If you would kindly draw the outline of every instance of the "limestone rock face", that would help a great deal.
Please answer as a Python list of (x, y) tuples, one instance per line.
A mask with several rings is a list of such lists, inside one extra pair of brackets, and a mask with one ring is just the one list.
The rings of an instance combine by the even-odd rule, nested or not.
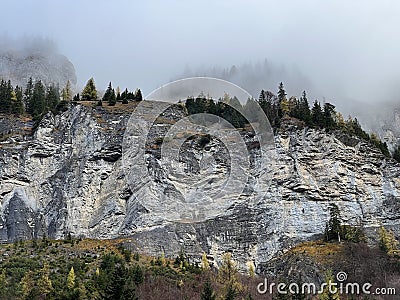
[[(176, 218), (176, 210), (161, 211), (154, 206), (155, 201), (166, 203), (183, 203), (187, 200), (183, 177), (207, 180), (207, 184), (220, 184), (231, 170), (230, 161), (235, 158), (223, 147), (223, 142), (212, 136), (206, 140), (199, 136), (187, 138), (179, 151), (179, 161), (172, 165), (162, 160), (160, 138), (176, 120), (186, 115), (184, 109), (178, 106), (171, 108), (150, 130), (142, 159), (149, 175), (146, 180), (129, 181), (122, 145), (130, 113), (112, 114), (105, 108), (92, 108), (73, 104), (66, 112), (55, 116), (50, 113), (44, 118), (31, 139), (9, 139), (0, 145), (0, 239), (9, 241), (44, 236), (63, 239), (67, 235), (103, 238), (129, 237), (130, 247), (154, 255), (174, 256), (183, 248), (190, 257), (199, 258), (203, 251), (217, 264), (222, 253), (230, 251), (244, 270), (247, 261), (253, 261), (259, 270), (273, 257), (299, 242), (316, 238), (323, 233), (329, 216), (329, 203), (337, 203), (345, 223), (363, 226), (369, 238), (373, 239), (379, 226), (388, 226), (400, 237), (400, 165), (386, 158), (375, 148), (363, 141), (335, 132), (328, 133), (306, 128), (300, 128), (290, 124), (274, 136), (275, 147), (262, 156), (248, 131), (240, 134), (248, 149), (250, 165), (245, 189), (239, 197), (232, 198), (232, 202), (217, 213), (194, 221)], [(133, 159), (139, 154), (133, 146), (129, 157)], [(131, 132), (133, 141), (142, 132)], [(268, 174), (268, 180), (262, 180), (264, 172)]]
[(13, 85), (25, 86), (29, 78), (31, 77), (35, 80), (42, 80), (46, 85), (51, 83), (58, 84), (63, 88), (69, 79), (73, 86), (77, 84), (77, 79), (74, 66), (65, 56), (55, 53), (37, 52), (15, 51), (9, 50), (11, 51), (4, 52), (0, 51), (0, 78), (10, 79)]

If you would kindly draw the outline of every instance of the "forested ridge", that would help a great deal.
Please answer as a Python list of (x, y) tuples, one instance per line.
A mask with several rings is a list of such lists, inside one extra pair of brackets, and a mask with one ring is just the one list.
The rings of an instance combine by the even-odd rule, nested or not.
[(263, 110), (275, 132), (279, 129), (283, 120), (288, 119), (295, 119), (301, 121), (302, 126), (321, 130), (330, 131), (338, 130), (347, 134), (356, 136), (376, 146), (388, 158), (392, 157), (396, 160), (400, 162), (400, 145), (398, 145), (392, 155), (389, 152), (387, 143), (380, 140), (377, 134), (373, 133), (368, 134), (362, 127), (356, 117), (349, 116), (346, 120), (342, 114), (335, 109), (335, 105), (328, 102), (322, 103), (316, 99), (311, 107), (305, 90), (299, 99), (295, 96), (288, 97), (283, 84), (284, 83), (280, 83), (277, 94), (270, 91), (261, 91), (258, 99), (249, 98), (243, 106), (236, 97), (231, 97), (227, 95), (219, 99), (214, 99), (207, 97), (202, 94), (195, 98), (190, 96), (186, 101), (185, 104), (189, 114), (206, 113), (214, 114), (226, 120), (237, 128), (241, 128), (250, 123), (243, 115), (252, 116), (256, 115), (259, 107)]
[[(270, 91), (261, 90), (258, 99), (249, 98), (243, 106), (235, 96), (225, 95), (219, 99), (213, 99), (201, 94), (196, 97), (188, 97), (184, 103), (189, 114), (204, 113), (214, 114), (224, 119), (237, 128), (241, 128), (250, 123), (243, 115), (251, 116), (255, 115), (260, 107), (264, 112), (275, 131), (280, 127), (282, 120), (290, 118), (300, 120), (304, 126), (328, 131), (339, 130), (347, 134), (356, 136), (373, 144), (387, 157), (391, 157), (400, 162), (400, 145), (396, 146), (392, 155), (388, 149), (387, 143), (380, 140), (376, 133), (367, 133), (361, 126), (357, 118), (350, 116), (346, 119), (337, 111), (332, 103), (315, 100), (311, 107), (305, 90), (299, 98), (295, 96), (288, 97), (284, 85), (280, 82), (277, 95)], [(65, 87), (61, 88), (57, 85), (53, 84), (46, 86), (39, 80), (35, 81), (30, 77), (25, 88), (18, 86), (13, 87), (10, 80), (0, 80), (0, 113), (17, 115), (28, 114), (36, 121), (40, 120), (48, 111), (59, 112), (65, 110), (68, 102), (95, 101), (96, 105), (101, 106), (105, 103), (109, 106), (113, 106), (118, 102), (126, 104), (130, 101), (142, 101), (143, 97), (140, 88), (133, 91), (126, 89), (121, 92), (118, 86), (115, 90), (110, 82), (103, 96), (99, 98), (97, 89), (93, 78), (90, 78), (81, 93), (73, 94), (69, 80)]]

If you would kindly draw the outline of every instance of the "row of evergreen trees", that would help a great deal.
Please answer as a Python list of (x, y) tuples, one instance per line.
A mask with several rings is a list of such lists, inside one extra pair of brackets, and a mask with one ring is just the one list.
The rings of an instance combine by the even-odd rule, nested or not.
[[(340, 130), (351, 135), (355, 135), (370, 142), (380, 149), (385, 156), (390, 157), (386, 142), (382, 142), (374, 133), (370, 135), (363, 130), (357, 119), (350, 116), (345, 120), (341, 114), (335, 110), (335, 106), (327, 102), (322, 105), (319, 101), (315, 100), (312, 107), (310, 108), (306, 92), (304, 91), (299, 99), (293, 96), (288, 99), (283, 83), (280, 83), (277, 95), (269, 91), (262, 90), (257, 100), (249, 99), (243, 107), (237, 98), (226, 95), (216, 101), (201, 94), (196, 98), (188, 98), (185, 104), (189, 114), (206, 113), (217, 115), (229, 122), (237, 128), (241, 128), (250, 122), (242, 115), (257, 116), (258, 107), (255, 102), (262, 108), (273, 128), (277, 130), (280, 126), (282, 119), (291, 117), (301, 120), (309, 127), (330, 130)], [(67, 101), (96, 100), (100, 106), (104, 102), (111, 106), (119, 101), (126, 104), (130, 101), (142, 101), (142, 94), (140, 89), (130, 93), (126, 88), (121, 94), (118, 87), (116, 92), (110, 83), (102, 98), (98, 100), (98, 94), (93, 77), (89, 79), (81, 94), (77, 94), (72, 98), (71, 85), (69, 81), (61, 91), (58, 85), (51, 84), (46, 87), (40, 80), (29, 79), (24, 90), (18, 86), (13, 87), (10, 81), (0, 80), (0, 113), (21, 114), (26, 112), (32, 115), (34, 119), (38, 119), (50, 110), (60, 110)], [(393, 158), (400, 162), (400, 144), (393, 153)]]
[[(0, 113), (13, 114), (19, 115), (26, 113), (32, 115), (34, 119), (39, 119), (46, 113), (51, 110), (59, 110), (65, 105), (67, 101), (94, 100), (98, 100), (98, 93), (93, 78), (90, 78), (82, 92), (82, 97), (79, 93), (72, 97), (72, 90), (70, 80), (66, 84), (60, 91), (59, 85), (51, 84), (47, 86), (40, 80), (35, 81), (31, 78), (28, 79), (25, 89), (17, 85), (14, 88), (10, 80), (0, 80)], [(140, 89), (136, 89), (134, 93), (125, 89), (121, 94), (118, 88), (116, 93), (110, 83), (102, 99), (99, 100), (99, 106), (104, 101), (110, 105), (114, 105), (119, 101), (126, 104), (130, 101), (142, 101), (142, 94)]]
[(69, 81), (60, 95), (60, 90), (58, 85), (51, 84), (46, 87), (41, 80), (34, 81), (32, 78), (29, 78), (25, 90), (18, 86), (13, 87), (10, 81), (1, 80), (0, 85), (0, 112), (4, 113), (20, 115), (26, 112), (33, 116), (34, 119), (38, 119), (43, 115), (50, 110), (59, 109), (60, 99), (67, 100), (68, 95), (67, 88), (70, 92), (70, 85)]
[(24, 109), (23, 98), (23, 91), (21, 87), (17, 86), (15, 88), (11, 85), (11, 81), (1, 80), (0, 85), (0, 112), (2, 113), (19, 114), (23, 113)]
[(193, 114), (206, 113), (215, 115), (220, 117), (224, 119), (237, 128), (241, 128), (245, 126), (248, 122), (241, 112), (243, 112), (243, 108), (239, 101), (236, 97), (231, 98), (228, 94), (225, 94), (223, 98), (216, 102), (212, 98), (208, 98), (201, 94), (195, 98), (191, 97), (186, 100), (185, 105), (189, 114)]
[(110, 82), (101, 100), (98, 99), (98, 93), (95, 84), (94, 79), (90, 78), (82, 91), (81, 96), (78, 94), (74, 96), (73, 100), (76, 101), (82, 100), (87, 101), (98, 101), (99, 106), (104, 102), (111, 106), (115, 105), (119, 101), (126, 105), (130, 101), (142, 101), (143, 97), (140, 89), (136, 89), (136, 92), (131, 92), (125, 89), (121, 94), (118, 87), (116, 92), (112, 85), (112, 83)]
[[(189, 114), (207, 113), (219, 116), (229, 122), (237, 128), (242, 128), (251, 121), (261, 121), (257, 119), (259, 107), (263, 110), (274, 130), (279, 128), (283, 119), (294, 118), (303, 121), (305, 125), (311, 128), (324, 129), (328, 131), (335, 130), (339, 130), (350, 135), (354, 135), (375, 145), (385, 156), (390, 157), (390, 153), (386, 143), (381, 141), (376, 134), (369, 134), (363, 130), (358, 120), (349, 116), (346, 121), (340, 112), (337, 112), (334, 105), (328, 102), (322, 104), (316, 99), (311, 108), (305, 90), (300, 98), (292, 96), (288, 99), (283, 83), (280, 83), (278, 90), (277, 95), (269, 91), (262, 90), (257, 100), (252, 99), (248, 99), (245, 105), (241, 105), (237, 98), (226, 95), (216, 101), (201, 94), (195, 98), (191, 97), (186, 100), (185, 105)], [(393, 158), (400, 162), (400, 144), (393, 154)], [(254, 120), (247, 120), (243, 115), (250, 116)]]
[(386, 142), (382, 142), (375, 133), (369, 134), (363, 130), (357, 119), (350, 116), (345, 120), (340, 112), (336, 112), (334, 104), (327, 102), (322, 105), (319, 101), (315, 100), (312, 107), (310, 108), (305, 90), (299, 99), (293, 96), (287, 99), (287, 94), (282, 83), (280, 83), (277, 97), (270, 92), (261, 91), (260, 95), (258, 100), (259, 104), (266, 114), (271, 124), (274, 128), (278, 128), (283, 117), (292, 117), (304, 121), (307, 127), (324, 129), (328, 131), (333, 130), (340, 130), (344, 132), (358, 137), (370, 142), (380, 149), (385, 156), (390, 157), (390, 153), (387, 146)]

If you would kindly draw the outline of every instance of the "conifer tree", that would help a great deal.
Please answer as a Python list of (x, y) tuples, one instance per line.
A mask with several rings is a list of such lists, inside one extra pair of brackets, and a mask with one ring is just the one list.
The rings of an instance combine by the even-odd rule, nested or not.
[(46, 97), (46, 103), (47, 107), (51, 110), (55, 108), (59, 102), (60, 96), (58, 87), (52, 84), (47, 88)]
[(80, 101), (80, 94), (78, 93), (73, 97), (73, 101), (75, 102)]
[(306, 93), (306, 91), (303, 91), (302, 96), (299, 101), (299, 107), (301, 118), (308, 126), (312, 126), (313, 122), (312, 123), (312, 118), (310, 109)]
[(0, 299), (6, 299), (3, 297), (7, 296), (7, 288), (8, 284), (6, 274), (5, 269), (1, 269), (0, 274)]
[(208, 271), (210, 268), (210, 266), (205, 252), (203, 252), (202, 257), (201, 263), (201, 267), (203, 271)]
[(23, 113), (24, 112), (23, 93), (22, 88), (21, 88), (17, 85), (14, 90), (15, 98), (15, 103), (13, 103), (13, 113), (18, 115)]
[(284, 88), (284, 86), (282, 82), (279, 85), (278, 94), (278, 98), (279, 102), (283, 101), (286, 97), (287, 94)]
[(21, 289), (22, 299), (32, 299), (31, 294), (35, 284), (33, 271), (32, 273), (30, 270), (25, 273), (20, 282)]
[(11, 100), (10, 98), (11, 96), (8, 90), (8, 87), (6, 81), (2, 80), (1, 79), (0, 86), (0, 112), (9, 113), (10, 111), (11, 104)]
[(143, 99), (142, 94), (140, 89), (137, 89), (135, 92), (135, 100), (138, 101), (142, 101)]
[(215, 294), (212, 287), (210, 280), (207, 280), (205, 284), (204, 283), (203, 291), (201, 295), (201, 300), (215, 300), (216, 298)]
[(112, 106), (116, 104), (116, 97), (114, 89), (112, 87), (112, 83), (110, 82), (106, 91), (104, 95), (102, 100), (105, 102), (108, 102), (108, 105)]
[(69, 80), (68, 79), (65, 88), (64, 86), (65, 94), (65, 98), (63, 98), (64, 101), (68, 101), (72, 100), (72, 93), (71, 84)]
[(34, 118), (38, 118), (39, 117), (44, 113), (45, 113), (46, 103), (45, 104), (46, 99), (46, 95), (45, 88), (41, 81), (39, 80), (37, 81), (36, 81), (34, 86), (32, 95), (30, 100), (28, 104), (28, 111)]
[(382, 225), (379, 229), (380, 246), (382, 250), (383, 250), (388, 254), (390, 255), (398, 253), (398, 245), (399, 243), (396, 239), (392, 231), (388, 230), (386, 230)]
[(315, 126), (319, 127), (323, 127), (324, 125), (324, 119), (322, 109), (320, 104), (316, 99), (315, 101), (311, 111), (312, 117), (312, 121)]
[(279, 85), (278, 93), (279, 111), (279, 116), (282, 117), (288, 115), (290, 110), (289, 108), (289, 104), (287, 99), (286, 96), (287, 95), (282, 82)]
[(122, 92), (122, 94), (120, 96), (121, 99), (123, 104), (128, 104), (128, 91), (126, 88), (124, 92)]
[(37, 292), (40, 299), (44, 299), (52, 292), (53, 288), (52, 283), (49, 277), (49, 266), (45, 263), (41, 271), (40, 272), (41, 275), (37, 281), (36, 286), (37, 288)]
[(225, 295), (225, 299), (234, 299), (235, 295), (240, 292), (243, 288), (238, 279), (238, 273), (237, 264), (233, 261), (231, 253), (225, 253), (222, 258), (222, 263), (218, 271), (218, 277), (220, 282), (224, 285)]
[(337, 205), (333, 203), (332, 202), (329, 206), (330, 219), (327, 223), (326, 230), (326, 240), (328, 241), (334, 239), (339, 241), (340, 243), (341, 220), (340, 213), (339, 209)]
[(247, 263), (248, 269), (248, 273), (249, 277), (253, 278), (255, 275), (255, 267), (253, 262), (251, 261)]
[(120, 90), (120, 88), (121, 87), (117, 86), (116, 91), (116, 97), (117, 101), (121, 101), (122, 100)]
[(336, 115), (335, 106), (327, 102), (327, 103), (324, 104), (323, 109), (323, 115), (324, 127), (328, 129), (332, 129), (336, 127), (335, 119), (334, 118)]
[(82, 100), (96, 100), (97, 98), (97, 91), (95, 85), (94, 79), (92, 78), (90, 78), (87, 83), (82, 92), (81, 96)]
[(340, 300), (340, 298), (337, 285), (332, 285), (336, 282), (334, 282), (334, 277), (331, 270), (328, 270), (326, 274), (325, 275), (325, 281), (326, 285), (324, 289), (322, 294), (320, 295), (319, 299), (324, 300)]
[(72, 290), (74, 288), (75, 284), (75, 274), (74, 269), (72, 266), (68, 274), (67, 281), (67, 285), (68, 289)]

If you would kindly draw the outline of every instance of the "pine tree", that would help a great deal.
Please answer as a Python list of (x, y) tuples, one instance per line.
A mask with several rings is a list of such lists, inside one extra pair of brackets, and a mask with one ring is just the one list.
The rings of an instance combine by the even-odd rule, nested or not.
[(218, 277), (220, 282), (224, 285), (225, 293), (225, 299), (234, 299), (234, 296), (242, 290), (243, 288), (238, 279), (238, 271), (237, 264), (233, 261), (231, 253), (225, 253), (222, 258), (222, 263), (218, 271)]
[(103, 97), (102, 101), (107, 102), (109, 106), (112, 106), (116, 104), (116, 97), (114, 89), (112, 87), (112, 83), (110, 82), (106, 91)]
[(286, 98), (286, 97), (281, 100), (283, 101), (280, 101), (280, 115), (281, 117), (286, 116), (288, 116), (290, 111), (289, 103), (287, 99)]
[(74, 269), (72, 266), (68, 274), (67, 281), (67, 285), (68, 289), (72, 290), (74, 288), (75, 284), (75, 274)]
[(328, 129), (332, 129), (336, 127), (336, 123), (334, 118), (336, 115), (335, 106), (329, 103), (325, 103), (323, 107), (323, 113), (324, 127)]
[(248, 268), (248, 273), (249, 277), (253, 278), (255, 275), (255, 267), (253, 262), (251, 261), (250, 260), (247, 264)]
[(13, 88), (10, 80), (8, 80), (6, 85), (5, 94), (5, 109), (7, 113), (11, 113), (12, 111), (12, 104)]
[(129, 93), (127, 88), (121, 93), (120, 98), (121, 99), (123, 104), (128, 104), (128, 95)]
[[(325, 275), (325, 283), (327, 284), (319, 298), (319, 299), (324, 300), (340, 300), (340, 298), (337, 286), (331, 285), (335, 283), (334, 281), (334, 277), (331, 270), (328, 270), (326, 274)], [(333, 294), (331, 291), (331, 290), (335, 292)], [(336, 288), (336, 292), (335, 290)]]
[(53, 288), (52, 283), (49, 277), (49, 266), (45, 263), (41, 271), (40, 272), (41, 275), (37, 281), (36, 285), (37, 289), (37, 292), (40, 299), (44, 299), (52, 292)]
[(210, 270), (210, 266), (205, 252), (203, 252), (202, 257), (201, 263), (201, 267), (203, 271), (207, 271)]
[(386, 230), (382, 225), (379, 229), (380, 246), (382, 250), (384, 250), (388, 255), (397, 254), (398, 252), (398, 246), (399, 242), (396, 239), (392, 231), (388, 230)]
[(285, 99), (286, 99), (287, 94), (284, 88), (284, 86), (282, 82), (279, 84), (278, 93), (278, 101), (280, 102), (284, 100)]
[(62, 101), (67, 101), (67, 93), (64, 87), (61, 91), (61, 97)]
[(58, 87), (52, 84), (47, 88), (46, 97), (46, 106), (51, 110), (52, 110), (56, 107), (59, 102), (60, 96)]
[(7, 105), (8, 97), (6, 89), (6, 85), (4, 80), (1, 80), (0, 85), (0, 112), (8, 113), (7, 112)]
[(259, 97), (258, 102), (259, 105), (264, 112), (268, 119), (268, 120), (273, 128), (278, 128), (280, 125), (280, 115), (279, 117), (280, 109), (279, 104), (277, 98), (278, 97), (271, 92), (262, 90)]
[(5, 269), (1, 269), (0, 276), (0, 299), (5, 299), (5, 296), (7, 296), (7, 288), (8, 284), (6, 274)]
[(346, 124), (342, 114), (339, 112), (337, 112), (335, 117), (336, 123), (339, 129), (343, 131), (346, 131)]
[(301, 118), (306, 124), (307, 126), (311, 126), (313, 125), (311, 113), (307, 97), (306, 92), (307, 91), (303, 91), (302, 97), (300, 98), (299, 103), (299, 107)]
[(318, 127), (322, 128), (324, 125), (324, 118), (322, 110), (320, 103), (316, 100), (315, 101), (311, 111), (312, 119), (313, 124)]
[(63, 89), (63, 91), (62, 100), (64, 101), (68, 101), (72, 100), (72, 93), (71, 84), (69, 80), (68, 79), (66, 85)]
[(121, 87), (117, 86), (116, 91), (116, 97), (117, 101), (121, 101), (122, 100), (120, 90), (120, 88)]
[(22, 278), (19, 284), (21, 288), (22, 299), (32, 299), (31, 294), (35, 284), (33, 272), (29, 270), (29, 271), (26, 272)]
[(18, 86), (16, 86), (14, 90), (15, 98), (15, 103), (13, 103), (13, 113), (18, 115), (23, 113), (25, 109), (24, 108), (23, 97), (23, 93), (22, 88), (21, 88)]
[(380, 149), (383, 154), (387, 157), (390, 157), (390, 153), (387, 146), (387, 143), (381, 141), (376, 133), (371, 133), (370, 135), (370, 139), (371, 143), (375, 145), (376, 147)]
[[(242, 113), (243, 108), (241, 104), (238, 99), (234, 96), (233, 98), (229, 98), (229, 100), (224, 100), (229, 105), (225, 105), (225, 110), (224, 108), (221, 117), (223, 118), (230, 123), (236, 128), (243, 128), (247, 121), (244, 117)], [(206, 99), (203, 98), (199, 103), (199, 107), (200, 111), (198, 112), (206, 112), (207, 114), (207, 108), (208, 104)], [(200, 98), (196, 98), (196, 102), (197, 104), (197, 100)]]
[(135, 98), (133, 98), (137, 101), (142, 101), (143, 99), (142, 94), (140, 89), (137, 89), (135, 92)]
[(226, 291), (225, 298), (223, 299), (228, 300), (234, 300), (237, 293), (233, 285), (230, 283), (227, 288), (227, 293)]
[(45, 100), (46, 102), (46, 95), (45, 88), (41, 81), (39, 80), (35, 82), (35, 83), (33, 91), (32, 96), (29, 103), (28, 104), (28, 111), (34, 118), (38, 118), (43, 114), (45, 113), (46, 105)]
[(328, 241), (334, 239), (339, 241), (340, 243), (341, 220), (340, 213), (339, 209), (337, 205), (333, 203), (332, 202), (329, 206), (329, 208), (330, 218), (327, 224), (326, 231), (326, 240)]
[(80, 94), (78, 93), (73, 97), (73, 101), (75, 102), (80, 101)]
[(82, 100), (96, 100), (97, 98), (97, 91), (95, 85), (94, 79), (92, 78), (90, 78), (87, 83), (82, 92), (81, 96)]
[(281, 117), (286, 116), (288, 115), (290, 110), (289, 108), (289, 104), (287, 99), (286, 96), (287, 95), (282, 82), (279, 85), (278, 93), (279, 111), (279, 116)]
[(211, 283), (208, 279), (204, 285), (203, 290), (201, 296), (201, 300), (215, 300), (216, 298), (215, 294), (212, 287)]
[(13, 93), (13, 88), (10, 79), (7, 83), (5, 80), (1, 80), (0, 85), (0, 112), (8, 113), (12, 113), (13, 107), (12, 107), (14, 103), (13, 102), (12, 97), (14, 96)]
[(165, 266), (166, 263), (165, 256), (164, 252), (161, 253), (160, 262), (161, 266)]

